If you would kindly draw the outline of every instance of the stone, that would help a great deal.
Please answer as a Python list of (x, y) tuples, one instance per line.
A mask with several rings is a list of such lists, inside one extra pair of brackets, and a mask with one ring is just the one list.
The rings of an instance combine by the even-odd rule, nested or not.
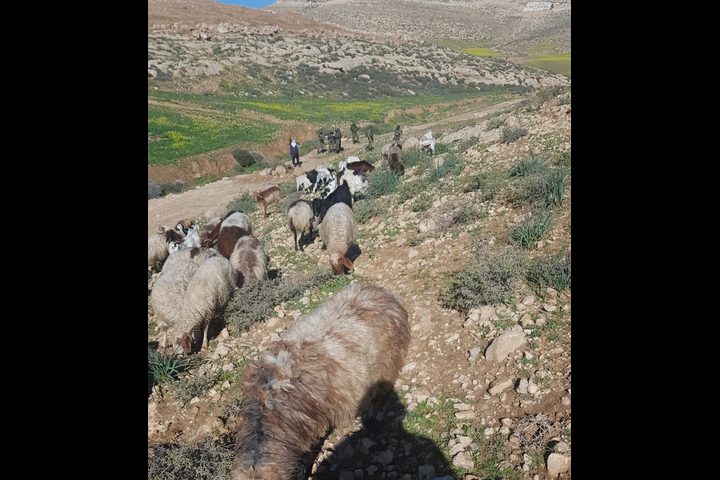
[(550, 478), (556, 478), (559, 474), (564, 473), (570, 470), (570, 458), (564, 455), (556, 453), (551, 453), (547, 460), (547, 468)]
[(456, 467), (463, 468), (470, 470), (474, 468), (474, 462), (469, 454), (465, 452), (460, 452), (454, 457), (452, 462)]
[(526, 336), (521, 326), (517, 325), (509, 330), (504, 332), (494, 339), (486, 351), (485, 356), (486, 360), (491, 361), (502, 361), (511, 353), (522, 347), (527, 341)]
[(504, 379), (497, 379), (490, 384), (490, 388), (488, 389), (488, 393), (493, 396), (501, 393), (505, 390), (511, 387), (513, 383), (513, 378), (506, 378)]

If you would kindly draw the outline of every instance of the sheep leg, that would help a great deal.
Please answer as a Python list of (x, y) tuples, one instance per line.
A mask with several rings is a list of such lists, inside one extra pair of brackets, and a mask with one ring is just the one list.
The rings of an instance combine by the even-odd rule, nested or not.
[(201, 348), (201, 350), (203, 350), (207, 348), (208, 344), (208, 337), (209, 323), (208, 321), (204, 329), (203, 342)]
[[(294, 243), (295, 251), (299, 250), (298, 249), (297, 234), (297, 232), (295, 231), (293, 231), (294, 237)], [(301, 236), (301, 243), (302, 241), (302, 234)], [(302, 244), (301, 246), (301, 251), (302, 249)]]

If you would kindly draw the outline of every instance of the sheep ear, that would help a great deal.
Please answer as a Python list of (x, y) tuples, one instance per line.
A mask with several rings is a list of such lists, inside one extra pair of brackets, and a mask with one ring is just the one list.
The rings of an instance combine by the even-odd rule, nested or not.
[(343, 262), (344, 266), (348, 268), (348, 270), (352, 270), (353, 268), (353, 262), (346, 256), (344, 257), (343, 258)]
[(185, 354), (188, 355), (192, 353), (192, 344), (190, 336), (186, 334), (180, 339), (179, 343), (180, 345), (183, 349)]

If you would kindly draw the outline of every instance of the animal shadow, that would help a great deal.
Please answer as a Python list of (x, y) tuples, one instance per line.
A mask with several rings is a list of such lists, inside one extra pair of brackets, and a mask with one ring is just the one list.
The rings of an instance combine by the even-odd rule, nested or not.
[(403, 420), (408, 414), (397, 394), (388, 382), (369, 391), (361, 405), (362, 428), (346, 437), (336, 445), (334, 450), (319, 464), (312, 480), (337, 480), (341, 478), (352, 478), (356, 471), (361, 470), (363, 479), (377, 480), (387, 478), (387, 474), (391, 469), (395, 473), (394, 478), (399, 478), (409, 474), (412, 479), (429, 480), (438, 477), (456, 480), (458, 479), (441, 451), (432, 440), (409, 432), (403, 427)]

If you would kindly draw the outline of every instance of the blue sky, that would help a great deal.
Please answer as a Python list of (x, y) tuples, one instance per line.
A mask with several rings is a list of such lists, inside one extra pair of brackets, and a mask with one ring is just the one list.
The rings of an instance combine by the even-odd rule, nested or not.
[(273, 0), (215, 0), (220, 3), (244, 6), (245, 7), (256, 8), (260, 8), (268, 5), (275, 2)]

